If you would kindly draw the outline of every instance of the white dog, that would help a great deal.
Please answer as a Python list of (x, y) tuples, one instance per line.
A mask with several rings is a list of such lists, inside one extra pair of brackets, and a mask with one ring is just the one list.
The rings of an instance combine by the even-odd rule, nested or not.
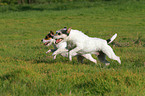
[[(58, 40), (53, 39), (54, 33), (55, 32), (50, 31), (49, 34), (46, 35), (45, 38), (44, 37), (41, 41), (45, 44), (44, 45), (48, 46), (53, 45), (54, 49), (51, 49), (46, 52), (47, 53), (53, 52), (52, 56), (53, 55), (54, 56), (53, 59), (56, 59), (56, 57), (59, 53), (60, 54), (64, 57), (68, 57), (68, 50), (70, 50), (75, 47), (74, 45), (70, 44), (67, 45), (67, 42), (61, 42), (62, 39), (58, 39)], [(83, 56), (84, 57), (89, 60), (95, 63), (96, 63), (96, 60), (90, 55), (92, 54), (87, 54), (79, 55), (81, 54), (76, 54), (77, 56), (78, 62), (79, 60), (82, 64), (83, 60)]]
[[(75, 56), (77, 54), (82, 54), (80, 55), (89, 54), (97, 54), (98, 57), (100, 61), (106, 64), (106, 66), (109, 62), (106, 59), (106, 54), (110, 59), (117, 60), (121, 65), (121, 61), (119, 57), (115, 55), (115, 54), (112, 49), (107, 43), (107, 42), (108, 41), (108, 43), (110, 43), (116, 38), (117, 34), (114, 35), (111, 39), (106, 41), (106, 40), (101, 39), (99, 38), (95, 38), (89, 37), (80, 31), (71, 29), (72, 28), (67, 29), (65, 26), (63, 29), (56, 31), (56, 34), (54, 35), (54, 39), (59, 40), (63, 40), (60, 42), (67, 42), (69, 44), (71, 43), (72, 44), (76, 46), (76, 47), (69, 51), (69, 58), (70, 62), (72, 60), (72, 56)], [(93, 62), (96, 63), (98, 62)]]

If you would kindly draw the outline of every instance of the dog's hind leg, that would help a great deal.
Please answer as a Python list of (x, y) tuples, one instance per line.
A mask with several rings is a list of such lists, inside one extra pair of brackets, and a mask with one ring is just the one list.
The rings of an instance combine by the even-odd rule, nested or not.
[(106, 66), (110, 65), (110, 62), (106, 60), (106, 54), (105, 54), (101, 51), (100, 50), (99, 55), (96, 55), (98, 58), (100, 62), (105, 63)]
[(83, 62), (84, 57), (81, 55), (77, 55), (77, 58), (78, 62), (84, 63)]
[(113, 49), (108, 45), (105, 45), (103, 49), (102, 48), (103, 53), (104, 53), (111, 59), (118, 61), (118, 63), (122, 64), (121, 63), (120, 57), (116, 56), (114, 52), (113, 53)]
[(97, 63), (96, 59), (93, 58), (91, 54), (86, 54), (82, 55), (82, 56), (91, 61), (95, 63), (96, 65)]

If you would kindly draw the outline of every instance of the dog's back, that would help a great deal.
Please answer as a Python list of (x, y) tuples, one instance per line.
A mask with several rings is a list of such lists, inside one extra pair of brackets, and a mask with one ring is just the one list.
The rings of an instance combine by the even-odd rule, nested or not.
[(80, 31), (71, 29), (71, 31), (69, 35), (68, 40), (69, 41), (77, 45), (78, 46), (79, 46), (84, 50), (87, 52), (87, 49), (89, 51), (93, 50), (91, 51), (94, 51), (94, 47), (99, 46), (97, 47), (98, 49), (96, 50), (100, 50), (101, 48), (101, 44), (102, 46), (108, 43), (106, 42), (108, 41), (99, 38), (95, 38), (89, 37)]
[(80, 31), (71, 29), (71, 31), (68, 37), (68, 40), (66, 41), (78, 42), (82, 42), (87, 39), (89, 38), (89, 37)]

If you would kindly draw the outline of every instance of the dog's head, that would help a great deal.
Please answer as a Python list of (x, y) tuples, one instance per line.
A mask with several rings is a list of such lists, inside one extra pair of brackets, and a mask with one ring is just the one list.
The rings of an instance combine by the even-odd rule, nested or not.
[(46, 37), (41, 40), (44, 44), (44, 45), (49, 46), (54, 42), (53, 36), (54, 38), (54, 33), (55, 32), (51, 31), (45, 36)]
[(54, 34), (54, 38), (55, 40), (56, 38), (56, 43), (59, 43), (57, 41), (59, 41), (59, 42), (65, 39), (67, 37), (68, 37), (71, 30), (71, 28), (67, 29), (67, 27), (64, 27), (64, 28), (57, 31), (56, 32), (55, 36)]

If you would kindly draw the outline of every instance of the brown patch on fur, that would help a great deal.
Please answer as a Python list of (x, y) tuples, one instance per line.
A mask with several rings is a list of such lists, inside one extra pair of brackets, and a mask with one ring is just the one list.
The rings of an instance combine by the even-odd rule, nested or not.
[(49, 40), (53, 38), (46, 36), (49, 38), (46, 39), (45, 37), (45, 40)]

